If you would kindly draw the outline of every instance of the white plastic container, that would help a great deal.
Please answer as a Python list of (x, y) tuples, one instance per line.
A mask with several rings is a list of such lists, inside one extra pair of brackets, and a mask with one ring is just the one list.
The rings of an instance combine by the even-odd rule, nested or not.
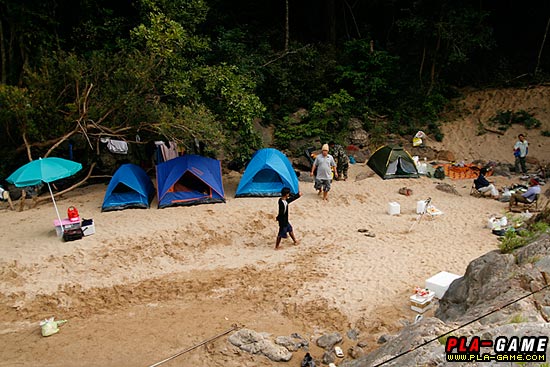
[(425, 284), (425, 288), (435, 292), (435, 298), (441, 299), (445, 293), (452, 282), (456, 279), (461, 278), (461, 276), (443, 271), (437, 274), (426, 280)]
[(418, 214), (422, 214), (426, 212), (426, 201), (424, 200), (420, 200), (422, 201), (417, 201), (416, 212)]
[(399, 215), (400, 213), (400, 204), (396, 202), (389, 202), (388, 205), (388, 214), (391, 215)]
[(92, 218), (88, 220), (83, 220), (81, 228), (82, 228), (83, 234), (84, 236), (88, 236), (94, 234), (95, 234), (95, 225)]

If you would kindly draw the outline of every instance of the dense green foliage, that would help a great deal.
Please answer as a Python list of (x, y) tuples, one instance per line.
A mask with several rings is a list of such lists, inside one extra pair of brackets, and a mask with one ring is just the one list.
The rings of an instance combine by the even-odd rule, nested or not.
[[(524, 82), (543, 80), (550, 65), (549, 53), (541, 42), (550, 8), (547, 4), (483, 4), (472, 1), (433, 0), (349, 3), (342, 1), (291, 2), (288, 15), (283, 0), (225, 2), (220, 0), (138, 0), (134, 2), (114, 3), (103, 0), (24, 0), (0, 0), (0, 154), (11, 162), (0, 167), (2, 177), (29, 154), (34, 158), (56, 152), (62, 142), (76, 135), (84, 136), (92, 152), (98, 138), (104, 136), (131, 138), (139, 134), (143, 140), (171, 139), (189, 148), (198, 140), (205, 144), (207, 153), (242, 165), (261, 142), (254, 127), (257, 122), (275, 125), (275, 143), (281, 148), (300, 138), (345, 141), (349, 118), (359, 118), (370, 135), (373, 146), (382, 143), (386, 134), (411, 135), (421, 128), (437, 140), (442, 140), (439, 116), (449, 99), (456, 94), (454, 86), (506, 83), (521, 74)], [(520, 111), (513, 114), (495, 118), (500, 122), (517, 122), (536, 127), (536, 122)], [(507, 31), (512, 15), (531, 27), (516, 27), (518, 38), (511, 39)], [(298, 120), (290, 116), (300, 110), (306, 111)], [(518, 59), (519, 54), (532, 59)]]
[(513, 124), (519, 124), (524, 125), (526, 129), (539, 128), (542, 123), (531, 114), (526, 111), (522, 110), (515, 111), (515, 112), (508, 110), (505, 111), (498, 111), (496, 115), (491, 118), (490, 121), (492, 124), (497, 125), (499, 130), (505, 131)]

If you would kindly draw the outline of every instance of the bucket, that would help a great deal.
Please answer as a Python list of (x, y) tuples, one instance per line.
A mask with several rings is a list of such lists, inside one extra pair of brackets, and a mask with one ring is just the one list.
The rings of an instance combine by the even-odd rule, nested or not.
[(422, 214), (426, 212), (426, 201), (424, 200), (420, 201), (417, 201), (416, 212), (418, 214)]
[(388, 205), (388, 214), (391, 215), (399, 215), (400, 213), (400, 204), (396, 202), (389, 202)]

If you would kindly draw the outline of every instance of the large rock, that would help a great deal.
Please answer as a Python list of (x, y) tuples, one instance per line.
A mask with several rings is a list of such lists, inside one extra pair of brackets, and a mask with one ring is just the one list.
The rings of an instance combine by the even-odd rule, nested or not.
[(289, 361), (292, 357), (292, 353), (284, 347), (276, 344), (269, 340), (268, 335), (263, 333), (259, 333), (253, 330), (243, 328), (232, 334), (228, 339), (230, 343), (251, 354), (257, 354), (261, 353), (273, 361), (279, 362), (280, 361)]
[(352, 155), (357, 163), (366, 163), (370, 156), (368, 150), (356, 150), (358, 151), (354, 151), (349, 155)]
[(316, 341), (317, 346), (324, 349), (330, 349), (335, 345), (341, 342), (342, 340), (342, 336), (337, 332), (336, 332), (329, 334), (325, 334), (318, 338)]
[(454, 162), (456, 159), (456, 157), (454, 153), (448, 150), (442, 150), (438, 152), (437, 151), (436, 159), (449, 162)]
[(370, 137), (367, 131), (363, 127), (363, 122), (356, 118), (351, 118), (348, 122), (348, 126), (349, 132), (348, 139), (351, 144), (358, 146), (368, 146)]
[[(514, 337), (531, 336), (550, 336), (550, 325), (547, 321), (550, 316), (550, 296), (547, 291), (537, 292), (550, 283), (550, 236), (545, 235), (532, 243), (517, 250), (512, 254), (503, 254), (498, 251), (491, 252), (471, 262), (464, 276), (454, 281), (440, 301), (440, 306), (435, 315), (441, 319), (424, 317), (421, 321), (405, 327), (401, 332), (375, 351), (356, 360), (342, 363), (340, 367), (365, 367), (384, 363), (384, 366), (433, 366), (450, 365), (446, 361), (443, 335), (454, 329), (453, 335), (467, 337), (469, 342), (473, 336), (493, 340), (498, 336)], [(477, 366), (482, 367), (503, 365), (502, 362), (452, 362), (453, 367)], [(546, 360), (550, 359), (550, 348), (546, 349)], [(526, 364), (533, 367), (539, 364)], [(536, 292), (530, 297), (530, 292)]]
[[(452, 283), (440, 302), (437, 310), (435, 316), (445, 321), (459, 321), (464, 318), (477, 317), (486, 310), (487, 306), (491, 306), (487, 302), (494, 304), (501, 304), (512, 297), (517, 296), (522, 292), (515, 284), (511, 288), (508, 283), (514, 280), (509, 277), (518, 270), (515, 261), (515, 257), (510, 254), (504, 255), (497, 251), (493, 251), (471, 262), (467, 268), (465, 275)], [(473, 310), (477, 308), (477, 312)]]

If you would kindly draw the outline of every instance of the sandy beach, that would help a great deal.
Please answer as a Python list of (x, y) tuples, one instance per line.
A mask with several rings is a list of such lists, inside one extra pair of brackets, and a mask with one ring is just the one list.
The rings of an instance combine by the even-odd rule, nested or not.
[[(1, 211), (0, 220), (3, 234), (1, 279), (3, 360), (30, 366), (38, 355), (50, 365), (64, 365), (77, 355), (77, 365), (147, 365), (228, 328), (234, 323), (278, 335), (289, 335), (294, 332), (305, 335), (356, 328), (373, 348), (379, 335), (396, 331), (404, 320), (412, 320), (416, 314), (408, 308), (408, 298), (415, 286), (423, 286), (426, 279), (442, 270), (461, 275), (471, 260), (497, 247), (497, 239), (485, 226), (490, 214), (503, 214), (507, 204), (488, 199), (477, 199), (469, 196), (470, 180), (452, 182), (461, 196), (435, 190), (435, 180), (427, 178), (383, 181), (377, 176), (355, 181), (355, 176), (369, 168), (352, 165), (350, 181), (334, 183), (328, 202), (322, 202), (309, 183), (301, 183), (302, 198), (290, 205), (290, 218), (301, 244), (295, 247), (290, 240), (283, 240), (282, 250), (274, 252), (276, 203), (274, 198), (233, 198), (239, 178), (237, 173), (224, 177), (228, 203), (163, 209), (135, 210), (100, 213), (105, 185), (94, 185), (72, 192), (57, 202), (61, 209), (75, 204), (83, 218), (94, 218), (96, 234), (68, 244), (57, 237), (52, 222), (55, 217), (53, 206), (45, 204), (22, 212)], [(38, 321), (51, 316), (69, 321), (54, 338), (40, 337)], [(416, 202), (428, 198), (445, 214), (433, 218), (425, 217), (409, 231), (417, 217)], [(261, 359), (246, 362), (250, 356), (235, 358), (230, 350), (225, 365), (261, 365)], [(227, 346), (220, 340), (208, 354), (214, 367)], [(400, 203), (401, 215), (387, 215), (388, 201)], [(413, 196), (398, 195), (399, 187), (411, 187)], [(498, 177), (498, 185), (509, 185), (509, 179)], [(367, 229), (377, 237), (367, 237), (358, 229)]]
[[(310, 340), (312, 355), (319, 356), (321, 350), (313, 345), (315, 338), (326, 332), (357, 330), (368, 351), (375, 349), (380, 335), (395, 333), (417, 315), (409, 307), (409, 298), (415, 286), (423, 286), (426, 279), (442, 271), (462, 275), (470, 261), (499, 247), (497, 239), (486, 226), (489, 216), (505, 214), (507, 203), (469, 196), (472, 180), (443, 180), (455, 188), (460, 196), (435, 189), (439, 181), (430, 178), (382, 180), (376, 175), (365, 178), (371, 170), (363, 164), (351, 165), (349, 181), (334, 182), (327, 202), (321, 201), (310, 182), (299, 182), (304, 196), (290, 205), (290, 220), (301, 243), (293, 247), (291, 239), (283, 240), (281, 250), (275, 251), (277, 198), (234, 198), (241, 174), (233, 172), (223, 177), (227, 203), (157, 209), (155, 199), (151, 208), (101, 213), (106, 184), (97, 184), (74, 190), (56, 201), (62, 213), (71, 205), (77, 207), (82, 218), (94, 218), (96, 233), (79, 241), (65, 242), (57, 237), (53, 225), (55, 212), (51, 201), (21, 212), (7, 210), (5, 203), (0, 210), (0, 366), (149, 366), (230, 328), (235, 324), (276, 336), (297, 333)], [(262, 356), (247, 354), (230, 345), (225, 336), (162, 365), (170, 366), (273, 366), (273, 362)], [(479, 146), (476, 135), (459, 124), (458, 132), (447, 130), (450, 142), (445, 148), (469, 153), (463, 158), (510, 161), (515, 130), (505, 134), (506, 143), (486, 150), (470, 148)], [(39, 321), (52, 316), (68, 320), (55, 335), (45, 338), (40, 335)], [(426, 215), (418, 222), (417, 201), (428, 199), (444, 214), (431, 218)], [(549, 159), (550, 151), (536, 147), (544, 138), (538, 135), (532, 151), (540, 160)], [(518, 182), (518, 178), (492, 177), (499, 188)], [(290, 362), (276, 364), (283, 366), (297, 366), (304, 353), (298, 350)], [(388, 202), (398, 202), (402, 212), (398, 215), (388, 215)], [(405, 186), (413, 190), (412, 196), (399, 195), (398, 190)], [(359, 229), (368, 229), (376, 237), (368, 237)], [(344, 337), (344, 348), (356, 343)], [(469, 147), (459, 146), (469, 138)]]

